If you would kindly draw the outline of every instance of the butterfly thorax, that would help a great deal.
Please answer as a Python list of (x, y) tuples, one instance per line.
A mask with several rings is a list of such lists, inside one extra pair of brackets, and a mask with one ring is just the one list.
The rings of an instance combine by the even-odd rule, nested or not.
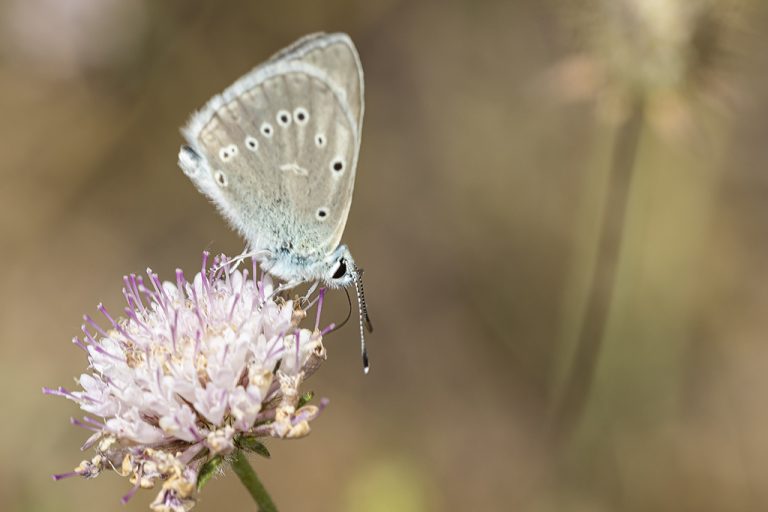
[(262, 267), (265, 271), (281, 280), (291, 283), (321, 281), (324, 285), (335, 288), (352, 285), (352, 274), (356, 268), (350, 253), (346, 245), (341, 245), (329, 255), (300, 255), (290, 249), (284, 248), (269, 251), (259, 258)]
[(285, 249), (280, 249), (271, 251), (260, 259), (261, 266), (268, 273), (278, 278), (287, 282), (301, 282), (317, 280), (321, 279), (325, 267), (323, 259), (316, 256), (302, 256)]

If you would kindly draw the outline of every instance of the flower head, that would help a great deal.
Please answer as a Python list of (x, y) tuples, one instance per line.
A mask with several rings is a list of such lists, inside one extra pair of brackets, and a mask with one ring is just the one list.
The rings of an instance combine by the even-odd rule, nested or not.
[(225, 256), (214, 261), (213, 270), (208, 269), (208, 254), (204, 252), (202, 268), (189, 283), (178, 269), (175, 282), (163, 282), (149, 269), (147, 281), (134, 275), (124, 277), (125, 317), (116, 319), (100, 304), (98, 308), (110, 326), (105, 329), (86, 314), (81, 336), (72, 341), (88, 354), (89, 370), (80, 376), (78, 391), (44, 388), (45, 393), (69, 398), (89, 415), (71, 422), (93, 432), (82, 449), (95, 448), (95, 457), (82, 462), (71, 472), (53, 477), (57, 479), (78, 475), (92, 479), (108, 468), (129, 478), (134, 487), (123, 499), (127, 501), (138, 488), (162, 487), (151, 507), (155, 511), (182, 511), (191, 509), (200, 469), (213, 458), (225, 456), (264, 437), (295, 438), (309, 434), (310, 424), (323, 406), (306, 405), (301, 397), (300, 386), (326, 356), (321, 337), (331, 329), (318, 330), (324, 290), (320, 291), (317, 301), (317, 319), (313, 330), (298, 327), (306, 312), (301, 303), (276, 297), (271, 279), (266, 273), (256, 280), (257, 268), (254, 262), (251, 278), (247, 269), (230, 271)]
[(579, 37), (581, 50), (560, 62), (553, 70), (547, 81), (555, 97), (567, 101), (587, 99), (596, 101), (601, 118), (621, 121), (640, 98), (647, 105), (646, 115), (651, 124), (660, 134), (673, 138), (688, 137), (697, 133), (701, 124), (693, 118), (700, 107), (717, 107), (715, 111), (727, 112), (727, 107), (739, 100), (737, 91), (727, 82), (731, 81), (726, 69), (732, 41), (738, 34), (743, 14), (740, 8), (749, 0), (583, 0), (568, 4), (566, 18)]

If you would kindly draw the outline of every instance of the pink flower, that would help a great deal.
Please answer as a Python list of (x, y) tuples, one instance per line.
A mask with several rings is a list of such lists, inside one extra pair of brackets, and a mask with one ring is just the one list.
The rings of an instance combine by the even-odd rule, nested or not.
[[(147, 281), (134, 275), (124, 277), (125, 317), (115, 319), (101, 304), (97, 307), (110, 325), (106, 330), (86, 315), (82, 336), (72, 341), (88, 354), (89, 368), (79, 379), (79, 391), (43, 388), (45, 393), (64, 397), (77, 403), (88, 415), (71, 423), (93, 432), (83, 448), (95, 447), (96, 455), (69, 473), (54, 476), (55, 480), (76, 475), (94, 479), (104, 468), (116, 470), (135, 485), (123, 499), (127, 501), (136, 490), (161, 484), (161, 490), (151, 507), (155, 511), (180, 511), (192, 508), (199, 470), (215, 456), (226, 455), (263, 437), (292, 438), (309, 434), (309, 422), (317, 417), (325, 401), (318, 406), (304, 404), (299, 387), (327, 356), (321, 338), (334, 327), (318, 330), (324, 290), (320, 291), (317, 301), (317, 319), (313, 330), (298, 326), (307, 313), (301, 303), (274, 297), (272, 279), (266, 274), (255, 280), (246, 269), (230, 271), (224, 255), (214, 260), (213, 271), (207, 267), (208, 253), (204, 253), (201, 271), (188, 283), (179, 269), (174, 283), (162, 281), (149, 269)], [(252, 276), (258, 275), (254, 262)]]

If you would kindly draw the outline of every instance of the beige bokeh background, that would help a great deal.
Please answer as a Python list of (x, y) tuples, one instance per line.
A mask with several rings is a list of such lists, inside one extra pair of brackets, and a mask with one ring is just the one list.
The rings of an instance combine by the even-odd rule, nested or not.
[[(141, 492), (124, 508), (118, 501), (130, 484), (114, 475), (52, 483), (49, 475), (70, 470), (79, 460), (84, 433), (67, 422), (77, 411), (71, 402), (41, 395), (40, 386), (68, 385), (86, 366), (82, 353), (68, 342), (98, 302), (120, 308), (121, 275), (150, 267), (162, 276), (198, 268), (201, 251), (237, 253), (243, 244), (176, 166), (180, 126), (191, 111), (280, 47), (311, 31), (348, 31), (358, 46), (366, 74), (366, 119), (354, 201), (344, 239), (366, 272), (366, 289), (376, 332), (369, 338), (372, 374), (361, 375), (355, 323), (327, 338), (329, 360), (309, 386), (332, 401), (305, 440), (268, 443), (274, 458), (253, 463), (283, 511), (320, 511), (760, 511), (768, 509), (768, 121), (768, 15), (760, 2), (741, 2), (746, 15), (730, 29), (715, 71), (718, 87), (709, 100), (694, 102), (688, 127), (672, 103), (643, 125), (615, 296), (591, 394), (577, 429), (564, 444), (548, 441), (550, 411), (571, 354), (589, 272), (615, 126), (603, 93), (569, 64), (585, 50), (594, 21), (578, 27), (577, 6), (553, 1), (436, 1), (228, 2), (124, 0), (5, 0), (0, 5), (0, 235), (2, 283), (0, 290), (0, 511), (146, 510), (153, 492)], [(252, 510), (247, 494), (232, 475), (209, 483), (196, 510)], [(325, 320), (344, 318), (347, 300), (337, 292)]]

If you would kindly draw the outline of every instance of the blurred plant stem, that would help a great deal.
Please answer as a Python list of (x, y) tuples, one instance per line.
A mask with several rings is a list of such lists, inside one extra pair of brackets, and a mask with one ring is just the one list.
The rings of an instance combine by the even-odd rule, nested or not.
[(636, 162), (637, 152), (642, 131), (645, 107), (642, 96), (636, 96), (630, 109), (616, 131), (610, 163), (611, 168), (595, 254), (591, 268), (592, 277), (573, 355), (557, 401), (555, 405), (552, 429), (556, 440), (564, 440), (576, 427), (588, 401), (605, 333), (616, 284), (616, 278), (625, 228), (625, 221)]
[(258, 478), (255, 472), (249, 463), (245, 454), (242, 450), (237, 450), (231, 466), (256, 503), (258, 512), (277, 512), (277, 508), (263, 485)]

